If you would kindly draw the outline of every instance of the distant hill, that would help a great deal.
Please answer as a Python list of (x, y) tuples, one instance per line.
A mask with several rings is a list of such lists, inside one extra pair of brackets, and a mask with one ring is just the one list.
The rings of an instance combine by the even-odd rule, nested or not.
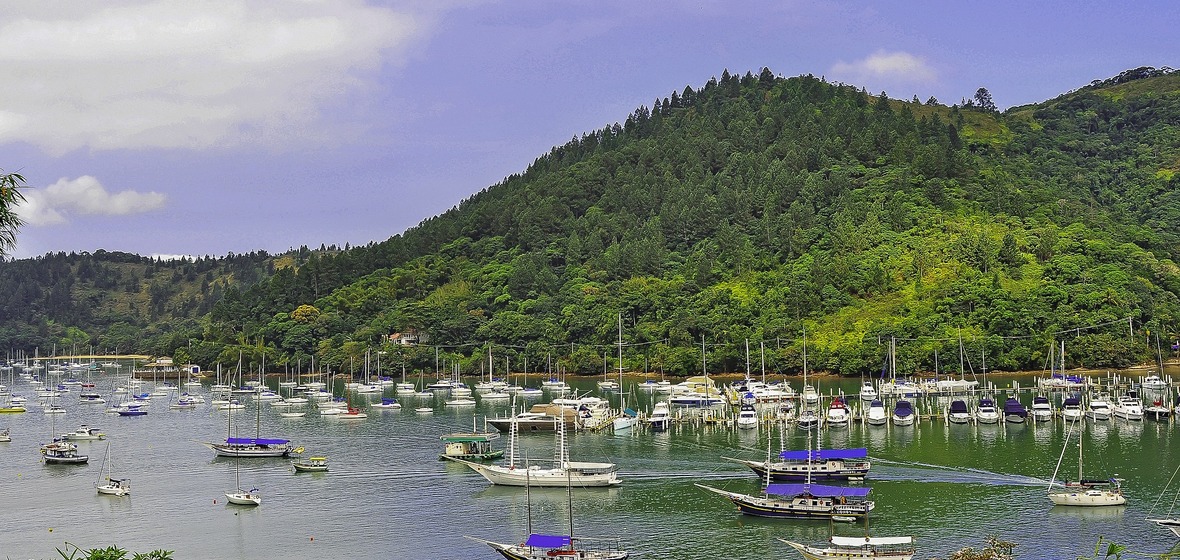
[[(248, 361), (307, 365), (312, 358), (337, 370), (360, 367), (368, 349), (385, 351), (386, 363), (433, 371), (435, 353), (473, 373), (486, 365), (490, 345), (495, 369), (537, 370), (550, 363), (585, 374), (613, 369), (618, 318), (622, 314), (625, 368), (674, 373), (746, 371), (746, 341), (756, 371), (764, 349), (768, 369), (797, 373), (802, 367), (804, 327), (809, 367), (847, 374), (880, 374), (889, 338), (898, 340), (898, 372), (998, 369), (1041, 369), (1054, 342), (1065, 339), (1067, 366), (1116, 367), (1154, 359), (1156, 334), (1173, 340), (1180, 316), (1180, 178), (1180, 74), (1142, 67), (1041, 103), (998, 112), (983, 107), (896, 100), (808, 76), (780, 78), (768, 71), (717, 77), (639, 108), (618, 124), (580, 135), (538, 158), (531, 166), (388, 241), (346, 250), (228, 258), (188, 264), (131, 263), (120, 278), (139, 278), (138, 290), (119, 297), (130, 283), (80, 281), (84, 261), (96, 268), (97, 254), (0, 263), (0, 294), (32, 276), (47, 292), (41, 300), (28, 293), (10, 304), (33, 307), (2, 326), (0, 342), (20, 349), (59, 341), (72, 326), (99, 342), (126, 323), (143, 332), (135, 350), (165, 354), (181, 348), (200, 363)], [(426, 345), (408, 348), (388, 343), (388, 334), (412, 332)]]

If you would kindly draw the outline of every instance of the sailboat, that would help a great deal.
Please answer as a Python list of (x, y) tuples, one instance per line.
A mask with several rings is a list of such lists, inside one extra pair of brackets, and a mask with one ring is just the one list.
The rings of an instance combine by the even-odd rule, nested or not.
[(777, 539), (795, 549), (807, 560), (909, 560), (917, 553), (911, 536), (893, 537), (850, 537), (833, 535), (826, 544), (819, 546), (801, 544), (781, 538)]
[(625, 560), (630, 557), (628, 552), (622, 549), (620, 538), (589, 538), (575, 537), (573, 529), (572, 483), (567, 474), (566, 482), (569, 526), (569, 535), (554, 535), (532, 533), (530, 482), (526, 468), (526, 500), (528, 504), (528, 525), (529, 537), (521, 544), (505, 544), (472, 537), (467, 538), (485, 543), (508, 560)]
[[(88, 455), (79, 455), (77, 445), (54, 437), (51, 442), (42, 446), (41, 451), (45, 464), (85, 464), (88, 460)], [(55, 424), (53, 420), (56, 416), (51, 416), (51, 438), (55, 430)]]
[(292, 448), (289, 440), (274, 438), (260, 438), (260, 416), (261, 406), (255, 402), (256, 414), (256, 434), (254, 438), (248, 438), (232, 437), (230, 426), (232, 422), (233, 409), (227, 410), (227, 437), (224, 443), (220, 442), (204, 442), (206, 446), (213, 450), (217, 456), (258, 458), (265, 457), (287, 457), (291, 452), (300, 453), (302, 448)]
[(1121, 491), (1121, 480), (1117, 478), (1111, 478), (1107, 480), (1087, 480), (1082, 478), (1083, 473), (1082, 468), (1083, 459), (1082, 440), (1082, 433), (1079, 426), (1078, 457), (1078, 479), (1055, 488), (1055, 480), (1069, 444), (1069, 438), (1075, 424), (1070, 424), (1070, 428), (1067, 432), (1063, 449), (1047, 491), (1048, 497), (1055, 505), (1088, 507), (1117, 506), (1125, 504), (1126, 500)]
[[(726, 497), (744, 514), (772, 518), (813, 518), (846, 519), (866, 516), (874, 507), (874, 502), (866, 499), (871, 489), (864, 487), (831, 486), (812, 484), (809, 471), (803, 484), (773, 484), (770, 471), (766, 470), (764, 476), (765, 486), (762, 496), (757, 496), (727, 491), (701, 484), (694, 484), (698, 487)], [(771, 436), (768, 432), (767, 463), (771, 460)], [(811, 431), (808, 431), (808, 451), (811, 452)]]
[(236, 491), (228, 492), (224, 494), (230, 504), (252, 506), (258, 506), (261, 502), (261, 497), (256, 487), (249, 490), (242, 490), (240, 480), (240, 457), (235, 457), (235, 464)]
[(510, 424), (509, 435), (509, 465), (486, 465), (448, 456), (447, 459), (464, 464), (494, 484), (510, 486), (525, 486), (530, 484), (545, 487), (558, 487), (572, 483), (580, 487), (597, 487), (612, 486), (622, 483), (617, 474), (617, 466), (613, 463), (573, 462), (569, 460), (566, 438), (565, 422), (554, 420), (557, 442), (554, 465), (548, 468), (527, 464), (522, 468), (516, 468), (516, 440), (518, 427), (515, 416)]
[(622, 338), (622, 328), (621, 313), (618, 313), (618, 385), (620, 397), (620, 416), (613, 420), (613, 431), (621, 431), (628, 430), (634, 426), (638, 421), (638, 416), (635, 411), (626, 407), (626, 393), (622, 391), (623, 375), (622, 349), (623, 345)]
[[(1180, 490), (1178, 490), (1175, 496), (1172, 500), (1166, 517), (1160, 518), (1146, 518), (1147, 521), (1153, 522), (1162, 527), (1169, 529), (1175, 536), (1180, 537), (1180, 517), (1175, 514), (1173, 510), (1175, 506), (1180, 500)], [(1180, 471), (1180, 465), (1178, 465), (1171, 477), (1148, 513), (1150, 514), (1164, 499), (1166, 495)]]
[(108, 441), (104, 465), (100, 472), (98, 481), (96, 483), (97, 494), (117, 496), (125, 496), (130, 494), (130, 479), (116, 479), (111, 476), (112, 472), (110, 446), (110, 442)]

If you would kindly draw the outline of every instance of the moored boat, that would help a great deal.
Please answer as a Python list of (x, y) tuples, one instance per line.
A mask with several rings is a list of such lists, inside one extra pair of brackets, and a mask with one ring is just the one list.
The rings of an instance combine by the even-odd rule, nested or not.
[(460, 432), (440, 436), (440, 440), (444, 442), (444, 452), (439, 456), (440, 460), (451, 457), (461, 459), (486, 461), (493, 460), (503, 457), (504, 449), (493, 449), (491, 442), (499, 438), (499, 432)]
[(911, 560), (917, 552), (911, 536), (895, 537), (849, 537), (833, 535), (824, 545), (806, 545), (783, 539), (779, 539), (800, 553), (808, 560)]
[(882, 401), (878, 399), (871, 400), (871, 402), (866, 413), (866, 420), (868, 424), (876, 426), (885, 425), (889, 420), (889, 416)]
[(292, 462), (292, 466), (296, 472), (328, 472), (328, 468), (327, 457), (319, 456), (314, 457), (310, 457), (305, 460), (297, 460)]
[(726, 497), (744, 514), (761, 517), (780, 518), (809, 518), (862, 517), (874, 508), (874, 503), (866, 498), (871, 488), (861, 487), (829, 486), (816, 484), (780, 483), (767, 485), (762, 496), (757, 496), (727, 491), (697, 483), (695, 486)]
[(971, 413), (965, 401), (960, 399), (955, 399), (950, 404), (947, 418), (950, 423), (961, 424), (965, 424), (970, 422), (972, 418)]
[(768, 463), (764, 461), (757, 461), (723, 457), (724, 459), (743, 464), (750, 468), (763, 479), (769, 474), (771, 480), (784, 481), (803, 481), (809, 477), (820, 479), (862, 479), (869, 471), (871, 464), (867, 459), (867, 448), (862, 448), (844, 449), (795, 450), (782, 451), (779, 456), (780, 461)]

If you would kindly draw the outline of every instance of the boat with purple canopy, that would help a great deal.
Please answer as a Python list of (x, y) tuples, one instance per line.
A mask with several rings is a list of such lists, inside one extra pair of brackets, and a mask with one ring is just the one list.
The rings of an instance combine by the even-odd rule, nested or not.
[(530, 534), (524, 543), (514, 545), (493, 542), (480, 539), (474, 539), (485, 543), (508, 560), (530, 560), (553, 559), (578, 560), (626, 560), (630, 554), (621, 548), (621, 542), (617, 539), (590, 539), (559, 535)]
[(240, 438), (230, 437), (224, 443), (218, 442), (209, 442), (204, 444), (214, 451), (217, 456), (253, 458), (266, 457), (288, 457), (292, 452), (299, 453), (299, 449), (293, 449), (289, 440), (274, 438)]
[(725, 459), (746, 465), (761, 477), (769, 476), (771, 480), (782, 481), (803, 481), (809, 477), (821, 479), (863, 479), (872, 465), (867, 459), (867, 448), (845, 449), (793, 450), (782, 451), (779, 456), (780, 461), (774, 462), (757, 461), (723, 457)]
[(774, 483), (766, 486), (762, 497), (726, 491), (701, 484), (694, 484), (698, 487), (724, 496), (731, 500), (743, 514), (762, 517), (777, 518), (806, 518), (865, 517), (874, 507), (874, 502), (866, 499), (872, 488), (864, 487), (850, 487), (792, 483)]
[(1009, 397), (1006, 401), (1004, 407), (1004, 417), (1006, 422), (1011, 423), (1024, 423), (1028, 416), (1028, 412), (1026, 408), (1020, 401), (1015, 398)]

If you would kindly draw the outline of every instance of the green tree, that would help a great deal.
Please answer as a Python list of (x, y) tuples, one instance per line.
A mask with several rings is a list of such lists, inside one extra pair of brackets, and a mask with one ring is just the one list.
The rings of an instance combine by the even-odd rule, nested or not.
[(26, 187), (26, 181), (22, 175), (15, 173), (5, 174), (0, 168), (0, 255), (3, 255), (15, 247), (17, 231), (25, 222), (15, 213), (15, 207), (26, 200), (20, 190)]

